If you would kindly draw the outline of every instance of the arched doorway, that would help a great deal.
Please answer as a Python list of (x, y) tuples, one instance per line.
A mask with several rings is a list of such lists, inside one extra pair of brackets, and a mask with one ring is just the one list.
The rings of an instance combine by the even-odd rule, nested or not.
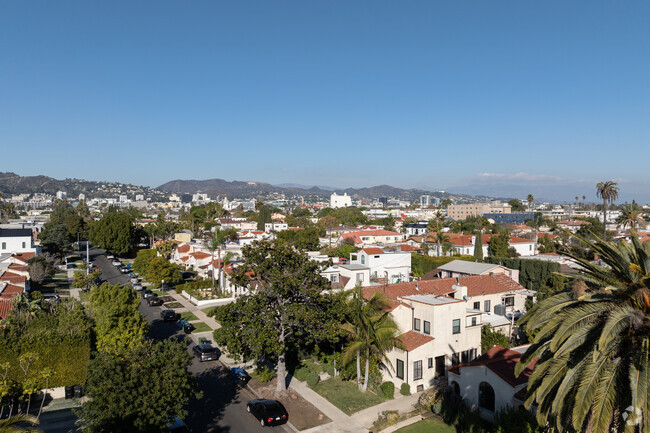
[(492, 387), (489, 383), (485, 382), (481, 382), (479, 386), (479, 407), (488, 411), (493, 412), (495, 411), (495, 395), (494, 391)]

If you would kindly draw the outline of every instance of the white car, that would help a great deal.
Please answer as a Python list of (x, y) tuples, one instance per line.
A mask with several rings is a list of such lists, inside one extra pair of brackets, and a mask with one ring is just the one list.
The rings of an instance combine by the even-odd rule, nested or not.
[(116, 259), (112, 261), (112, 265), (116, 266), (117, 267), (121, 266), (121, 262), (118, 260)]
[(106, 258), (110, 260), (114, 259), (114, 256), (111, 254), (109, 254), (105, 257), (108, 257)]

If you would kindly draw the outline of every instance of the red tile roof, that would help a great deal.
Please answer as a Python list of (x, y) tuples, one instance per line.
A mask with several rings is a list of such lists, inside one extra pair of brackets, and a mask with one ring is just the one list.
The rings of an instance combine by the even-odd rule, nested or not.
[(409, 252), (422, 251), (422, 248), (417, 247), (404, 244), (406, 245), (398, 245), (397, 247), (403, 252)]
[(24, 253), (15, 253), (11, 256), (13, 257), (24, 263), (25, 263), (30, 259), (34, 257), (35, 257), (35, 253), (31, 252), (26, 252)]
[[(466, 235), (458, 233), (444, 233), (448, 238), (449, 242), (456, 246), (469, 246), (473, 245), (472, 240), (476, 241), (477, 235)], [(515, 236), (510, 236), (510, 244), (517, 243), (530, 243), (535, 241), (523, 238)], [(436, 232), (430, 232), (425, 235), (427, 242), (433, 243), (437, 243), (437, 236)], [(492, 235), (488, 234), (484, 234), (482, 237), (482, 245), (488, 245)], [(417, 242), (422, 242), (422, 237), (418, 236), (413, 236), (410, 238)]]
[(360, 251), (362, 251), (369, 255), (382, 254), (384, 254), (384, 252), (382, 249), (373, 247), (371, 248), (364, 248)]
[(23, 285), (26, 281), (26, 277), (23, 275), (21, 275), (6, 271), (1, 275), (0, 276), (0, 282), (7, 282), (15, 284), (16, 283), (23, 283)]
[(16, 295), (20, 293), (24, 292), (24, 288), (20, 286), (9, 284), (1, 291), (0, 295), (0, 299), (11, 299)]
[(190, 247), (188, 244), (184, 244), (177, 247), (177, 252), (182, 253), (186, 253), (190, 251)]
[(211, 257), (211, 255), (207, 253), (200, 251), (196, 251), (198, 252), (190, 253), (189, 255), (194, 257), (195, 259), (199, 260)]
[(404, 344), (406, 351), (410, 352), (419, 347), (429, 342), (434, 340), (434, 338), (414, 331), (409, 331), (399, 336)]
[[(454, 292), (451, 286), (459, 284), (457, 278), (435, 278), (428, 280), (421, 280), (418, 282), (409, 282), (385, 285), (367, 287), (363, 289), (363, 296), (368, 299), (377, 291), (381, 291), (390, 299), (396, 300), (397, 298), (411, 295), (420, 294), (446, 295)], [(467, 286), (469, 297), (489, 294), (493, 294), (523, 289), (525, 288), (505, 275), (473, 275), (460, 278), (460, 285)]]
[(537, 358), (531, 362), (518, 377), (514, 377), (515, 366), (520, 359), (522, 355), (518, 352), (496, 345), (485, 353), (470, 363), (463, 364), (450, 368), (449, 371), (458, 374), (462, 374), (462, 367), (484, 366), (491, 370), (507, 383), (513, 387), (527, 383), (530, 376), (538, 360)]
[(3, 299), (0, 298), (0, 319), (4, 319), (7, 317), (9, 313), (12, 309), (12, 304), (11, 300)]
[(29, 266), (27, 265), (22, 265), (15, 263), (11, 263), (8, 268), (10, 270), (18, 272), (28, 272)]

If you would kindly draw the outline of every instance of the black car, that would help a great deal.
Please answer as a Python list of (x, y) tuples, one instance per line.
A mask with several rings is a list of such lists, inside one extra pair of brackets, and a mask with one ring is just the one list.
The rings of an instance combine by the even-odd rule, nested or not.
[(148, 295), (153, 295), (153, 292), (149, 289), (148, 289), (141, 291), (141, 297), (144, 299), (146, 299)]
[(177, 313), (173, 310), (165, 310), (161, 311), (161, 317), (163, 321), (175, 321), (179, 318), (178, 317)]
[(150, 307), (153, 306), (159, 306), (163, 305), (163, 300), (155, 296), (154, 297), (150, 297), (147, 301), (147, 302)]
[(254, 415), (260, 422), (262, 426), (269, 426), (285, 424), (288, 420), (288, 414), (282, 403), (276, 400), (252, 400), (247, 403), (247, 411)]
[(218, 360), (219, 356), (218, 350), (209, 344), (201, 344), (194, 346), (193, 351), (194, 355), (198, 357), (201, 362), (204, 361)]

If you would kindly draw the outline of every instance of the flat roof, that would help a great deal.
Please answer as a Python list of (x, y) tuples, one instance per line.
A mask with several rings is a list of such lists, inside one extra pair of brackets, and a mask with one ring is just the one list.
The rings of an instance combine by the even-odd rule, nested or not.
[(343, 268), (350, 270), (368, 270), (371, 268), (357, 264), (341, 264), (340, 267)]
[(446, 271), (478, 275), (488, 272), (495, 268), (500, 267), (500, 265), (482, 263), (465, 261), (461, 260), (454, 260), (446, 264), (439, 266), (438, 269)]
[(458, 302), (462, 302), (459, 300), (442, 296), (438, 296), (431, 294), (424, 294), (422, 295), (415, 295), (405, 296), (403, 299), (414, 301), (431, 305), (444, 305)]

